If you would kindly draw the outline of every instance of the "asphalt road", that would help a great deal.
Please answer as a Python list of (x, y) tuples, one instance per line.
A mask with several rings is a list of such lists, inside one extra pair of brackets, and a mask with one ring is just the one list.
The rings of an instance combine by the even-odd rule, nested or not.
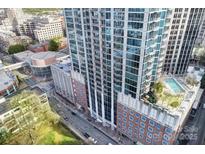
[(195, 125), (197, 128), (198, 126), (198, 134), (196, 143), (197, 145), (201, 145), (204, 144), (205, 134), (205, 109), (203, 108), (203, 104), (205, 104), (205, 94), (204, 92), (201, 100), (201, 105), (199, 109), (198, 108), (198, 113), (196, 118), (198, 119), (194, 119)]
[(205, 104), (205, 92), (204, 92), (200, 101), (200, 105), (201, 104), (197, 111), (196, 116), (193, 118), (189, 118), (189, 119), (186, 124), (184, 128), (186, 136), (188, 136), (189, 140), (187, 144), (192, 145), (201, 145), (205, 144), (204, 142), (205, 136), (205, 109), (203, 108), (203, 104)]
[(49, 101), (52, 108), (65, 120), (68, 125), (71, 124), (74, 128), (83, 133), (85, 132), (95, 139), (96, 140), (98, 145), (105, 145), (109, 143), (113, 144), (113, 145), (117, 143), (110, 138), (102, 133), (102, 132), (95, 128), (90, 124), (86, 121), (77, 115), (73, 115), (68, 107), (66, 107), (66, 105), (60, 102), (53, 97), (49, 97)]

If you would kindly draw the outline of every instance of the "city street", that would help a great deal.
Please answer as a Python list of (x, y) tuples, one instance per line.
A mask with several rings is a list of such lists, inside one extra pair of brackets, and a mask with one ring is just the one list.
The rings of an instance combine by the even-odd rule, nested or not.
[(117, 144), (117, 143), (107, 136), (102, 133), (102, 132), (95, 128), (90, 124), (86, 121), (77, 115), (73, 115), (69, 108), (64, 105), (63, 103), (59, 103), (59, 101), (53, 97), (49, 97), (49, 101), (51, 106), (66, 122), (67, 123), (72, 125), (72, 126), (83, 134), (83, 133), (87, 133), (88, 134), (96, 140), (97, 140), (97, 143), (95, 144), (104, 145), (105, 145), (109, 143), (113, 144)]
[(189, 118), (184, 127), (183, 134), (185, 134), (188, 139), (186, 144), (191, 145), (200, 145), (205, 144), (204, 142), (205, 136), (205, 109), (203, 109), (203, 105), (205, 102), (205, 93), (203, 93), (200, 104), (201, 104), (198, 109), (195, 117), (193, 118)]
[(205, 93), (203, 93), (201, 100), (201, 104), (197, 112), (197, 113), (196, 117), (192, 120), (192, 127), (193, 125), (195, 129), (196, 127), (197, 133), (197, 140), (189, 140), (191, 141), (187, 144), (197, 145), (201, 145), (204, 144), (205, 132), (205, 108), (204, 110), (203, 105), (205, 102)]

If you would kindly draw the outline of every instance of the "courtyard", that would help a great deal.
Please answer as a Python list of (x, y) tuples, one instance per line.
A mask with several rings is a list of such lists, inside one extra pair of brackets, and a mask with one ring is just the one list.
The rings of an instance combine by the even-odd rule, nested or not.
[[(146, 95), (145, 100), (148, 100), (150, 103), (155, 104), (162, 106), (166, 108), (173, 109), (177, 109), (180, 105), (183, 100), (184, 96), (185, 96), (185, 92), (181, 86), (177, 81), (173, 81), (173, 79), (169, 80), (159, 80), (158, 82), (154, 83), (152, 87), (150, 92)], [(169, 81), (171, 82), (168, 82)]]

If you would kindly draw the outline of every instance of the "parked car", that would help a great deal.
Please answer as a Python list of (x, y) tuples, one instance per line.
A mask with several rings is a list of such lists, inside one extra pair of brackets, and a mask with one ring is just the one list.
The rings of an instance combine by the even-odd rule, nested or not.
[(72, 115), (76, 115), (76, 113), (75, 112), (71, 112)]
[(83, 133), (83, 135), (87, 138), (89, 138), (91, 136), (87, 133)]
[(66, 117), (64, 117), (64, 120), (68, 121), (68, 118)]

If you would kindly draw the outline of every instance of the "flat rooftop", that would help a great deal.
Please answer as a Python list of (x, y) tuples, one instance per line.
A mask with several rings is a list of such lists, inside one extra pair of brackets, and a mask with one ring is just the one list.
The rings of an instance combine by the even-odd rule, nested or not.
[(68, 73), (71, 71), (71, 62), (70, 58), (69, 58), (62, 60), (55, 64), (52, 65), (57, 67), (58, 67), (58, 68), (63, 70), (64, 71)]
[(26, 50), (26, 51), (14, 54), (14, 57), (18, 60), (22, 62), (26, 62), (30, 64), (31, 62), (31, 58), (38, 59), (40, 60), (55, 56), (58, 59), (56, 60), (65, 59), (67, 56), (68, 58), (68, 55), (62, 52), (51, 52), (53, 51), (41, 52), (35, 53), (29, 50)]
[(32, 88), (29, 90), (35, 93), (35, 94), (40, 95), (44, 94), (45, 92), (38, 87), (36, 86)]
[(8, 88), (11, 84), (11, 81), (12, 83), (15, 79), (13, 75), (14, 74), (12, 74), (9, 72), (5, 72), (4, 70), (0, 70), (0, 91), (2, 91), (6, 89), (7, 89), (7, 86)]
[[(2, 102), (0, 101), (0, 111), (0, 115), (5, 113), (10, 110), (10, 107), (8, 102), (4, 101)], [(1, 99), (2, 99), (4, 98), (0, 98), (1, 101)]]
[(51, 58), (56, 57), (56, 53), (54, 52), (49, 51), (45, 52), (40, 52), (36, 53), (33, 55), (32, 55), (31, 59), (39, 60), (43, 60)]
[(35, 53), (31, 52), (33, 51), (27, 50), (26, 51), (14, 54), (14, 57), (18, 60), (22, 62), (29, 62), (30, 64), (31, 58)]
[[(9, 106), (9, 99), (10, 99), (12, 99), (12, 97), (8, 97), (10, 98), (8, 99), (6, 99), (3, 97), (1, 98), (0, 99), (0, 115), (5, 113), (8, 112), (11, 108), (10, 104)], [(45, 93), (46, 92), (42, 91), (39, 87), (35, 87), (33, 88), (25, 90), (28, 91), (36, 93), (34, 94), (41, 95)]]

